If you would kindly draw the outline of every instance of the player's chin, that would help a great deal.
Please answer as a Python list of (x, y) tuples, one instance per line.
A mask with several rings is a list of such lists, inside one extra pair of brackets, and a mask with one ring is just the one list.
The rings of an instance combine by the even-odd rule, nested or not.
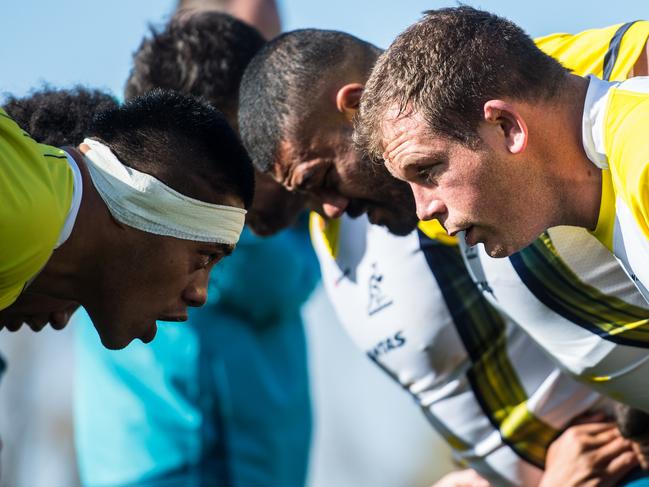
[(496, 241), (498, 240), (488, 238), (482, 241), (484, 246), (485, 250), (490, 257), (495, 258), (505, 258), (510, 256), (520, 250), (520, 246), (514, 245), (508, 242)]
[(124, 330), (120, 333), (114, 333), (100, 334), (101, 341), (104, 347), (111, 350), (119, 350), (128, 346), (133, 340), (138, 339), (146, 344), (152, 341), (155, 337), (157, 330), (157, 326), (155, 321), (145, 324), (141, 323), (140, 326), (133, 327), (129, 329)]
[(153, 324), (147, 328), (147, 329), (144, 334), (139, 337), (139, 338), (143, 343), (147, 344), (151, 342), (155, 338), (157, 331), (157, 326), (156, 322), (153, 322)]
[(102, 345), (106, 348), (110, 350), (119, 350), (124, 348), (132, 341), (137, 337), (130, 337), (126, 338), (122, 336), (109, 336), (105, 337), (100, 335)]

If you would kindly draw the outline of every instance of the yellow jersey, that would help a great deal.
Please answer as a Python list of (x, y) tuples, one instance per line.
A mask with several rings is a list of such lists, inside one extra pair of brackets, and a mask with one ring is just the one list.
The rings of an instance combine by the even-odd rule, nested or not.
[[(645, 144), (645, 127), (649, 120), (649, 83), (642, 78), (625, 81), (637, 59), (643, 53), (649, 34), (649, 21), (636, 21), (600, 29), (588, 30), (576, 35), (556, 34), (536, 39), (537, 46), (579, 75), (593, 75), (598, 78), (591, 77), (583, 115), (582, 132), (584, 146), (589, 159), (602, 169), (602, 196), (597, 227), (593, 233), (616, 257), (645, 298), (649, 301), (649, 242), (649, 209), (647, 191), (647, 165), (649, 161), (649, 145)], [(605, 81), (624, 81), (621, 83), (609, 83)]]
[(598, 222), (593, 234), (615, 255), (649, 302), (649, 273), (649, 138), (646, 131), (649, 126), (649, 78), (643, 77), (620, 82), (607, 82), (591, 76), (585, 103), (582, 128), (584, 147), (588, 158), (602, 170), (602, 191)]
[(10, 118), (4, 110), (0, 109), (0, 310), (6, 308), (16, 300), (25, 286), (44, 266), (52, 254), (66, 221), (73, 197), (75, 177), (65, 152), (56, 148), (37, 143)]
[(618, 81), (626, 79), (639, 56), (643, 50), (649, 34), (649, 21), (636, 21), (623, 24), (616, 24), (608, 27), (588, 30), (575, 34), (557, 33), (534, 39), (537, 47), (560, 62), (575, 74), (582, 76), (591, 74), (603, 79), (614, 81)]

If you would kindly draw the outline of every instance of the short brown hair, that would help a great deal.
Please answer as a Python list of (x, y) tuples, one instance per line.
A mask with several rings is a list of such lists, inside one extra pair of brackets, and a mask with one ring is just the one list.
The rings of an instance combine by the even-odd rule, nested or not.
[(556, 96), (567, 72), (558, 62), (538, 49), (531, 38), (514, 23), (490, 13), (465, 6), (425, 12), (425, 17), (398, 36), (386, 52), (381, 55), (366, 85), (356, 123), (355, 141), (358, 148), (375, 160), (382, 160), (381, 125), (387, 111), (395, 106), (400, 114), (413, 110), (423, 116), (432, 132), (475, 147), (478, 143), (477, 126), (482, 117), (484, 103), (491, 99), (504, 97), (529, 100), (549, 99)]

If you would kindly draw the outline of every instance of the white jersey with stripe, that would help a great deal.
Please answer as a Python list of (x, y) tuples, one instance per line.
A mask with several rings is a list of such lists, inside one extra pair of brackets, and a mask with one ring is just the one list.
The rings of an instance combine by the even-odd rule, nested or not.
[(507, 258), (497, 259), (489, 257), (481, 245), (468, 249), (464, 247), (468, 268), (488, 299), (505, 314), (515, 321), (544, 349), (554, 358), (558, 365), (578, 379), (605, 395), (649, 412), (649, 391), (643, 385), (649, 373), (649, 309), (644, 299), (611, 253), (584, 229), (572, 227), (557, 227), (551, 229), (529, 247)]
[(536, 485), (541, 477), (545, 448), (568, 422), (601, 400), (601, 396), (560, 372), (537, 345), (519, 328), (504, 319), (480, 296), (463, 264), (458, 247), (431, 240), (420, 229), (404, 237), (391, 236), (383, 227), (371, 225), (365, 217), (354, 219), (346, 217), (326, 223), (315, 215), (312, 219), (312, 239), (320, 262), (325, 288), (341, 322), (352, 339), (378, 365), (414, 397), (431, 423), (453, 448), (457, 457), (496, 485)]

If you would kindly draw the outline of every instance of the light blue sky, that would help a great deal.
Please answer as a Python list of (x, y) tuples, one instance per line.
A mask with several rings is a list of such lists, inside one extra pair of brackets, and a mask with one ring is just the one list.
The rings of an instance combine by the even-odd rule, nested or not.
[[(0, 58), (3, 64), (0, 79), (0, 93), (24, 94), (45, 82), (58, 87), (64, 87), (79, 83), (101, 88), (120, 94), (129, 70), (132, 52), (136, 49), (149, 24), (164, 23), (176, 0), (20, 0), (2, 3), (3, 24), (0, 30)], [(424, 10), (457, 4), (450, 1), (392, 0), (279, 0), (285, 30), (306, 27), (330, 28), (346, 31), (384, 47), (402, 30), (417, 19)], [(490, 10), (513, 19), (534, 36), (560, 31), (571, 32), (649, 16), (646, 0), (611, 1), (597, 0), (547, 0), (540, 2), (506, 0), (478, 1), (469, 0), (465, 3)]]

